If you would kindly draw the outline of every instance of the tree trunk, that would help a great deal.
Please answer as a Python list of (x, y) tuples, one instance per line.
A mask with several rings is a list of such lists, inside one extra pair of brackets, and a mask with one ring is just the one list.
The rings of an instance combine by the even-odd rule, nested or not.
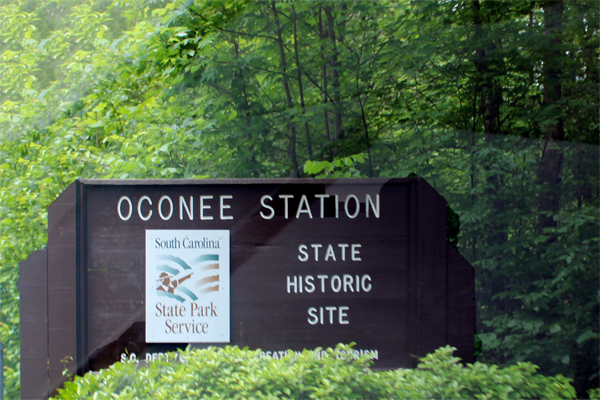
[[(326, 137), (329, 141), (333, 140), (330, 132), (329, 119), (329, 113), (327, 109), (328, 97), (328, 92), (327, 88), (328, 84), (327, 75), (327, 62), (325, 56), (325, 47), (321, 44), (322, 71), (322, 100), (324, 105), (323, 114), (324, 112), (325, 129)], [(319, 33), (321, 42), (327, 37), (323, 28), (322, 13), (322, 7), (323, 6), (319, 5), (318, 14), (318, 21)]]
[[(484, 29), (480, 1), (473, 0), (472, 3), (475, 38), (475, 65), (477, 73), (477, 81), (476, 90), (480, 97), (480, 108), (479, 113), (482, 119), (485, 133), (485, 147), (494, 148), (501, 142), (499, 126), (499, 113), (500, 107), (498, 91), (493, 78), (497, 70), (494, 59), (490, 58), (487, 50), (494, 50), (494, 43), (488, 39), (489, 24)], [(490, 222), (485, 233), (485, 240), (488, 250), (496, 249), (487, 253), (499, 263), (505, 255), (501, 252), (508, 239), (508, 226), (505, 219), (506, 209), (502, 187), (502, 176), (492, 170), (491, 166), (496, 162), (492, 159), (480, 160), (485, 163), (485, 168), (488, 173), (485, 183), (485, 199), (488, 205), (493, 211), (494, 218)], [(510, 282), (506, 272), (491, 272), (489, 276), (490, 287), (492, 295), (509, 290)], [(513, 312), (509, 295), (503, 299), (498, 299), (491, 301), (496, 309), (509, 316)]]
[[(250, 153), (249, 159), (252, 166), (252, 177), (256, 178), (260, 175), (257, 169), (257, 163), (254, 144), (254, 139), (251, 128), (251, 107), (248, 101), (248, 97), (246, 92), (247, 86), (246, 80), (241, 70), (236, 69), (235, 75), (237, 79), (243, 83), (241, 101), (241, 103), (236, 107), (239, 114), (242, 115), (246, 122), (247, 137)], [(239, 41), (233, 37), (234, 51), (237, 59), (239, 57)]]
[[(476, 58), (475, 62), (481, 94), (483, 113), (483, 120), (486, 134), (490, 135), (495, 135), (499, 133), (499, 127), (498, 122), (499, 118), (499, 97), (496, 92), (493, 81), (490, 76), (493, 71), (490, 71), (490, 61), (486, 56), (486, 44), (484, 38), (482, 27), (482, 20), (480, 12), (480, 5), (479, 0), (472, 1), (473, 6), (474, 18), (473, 18), (475, 34), (476, 48)], [(493, 49), (493, 42), (491, 46)]]
[(340, 99), (340, 87), (338, 66), (338, 54), (334, 24), (334, 20), (331, 6), (325, 6), (324, 8), (327, 21), (327, 28), (328, 36), (331, 42), (333, 50), (331, 54), (330, 61), (331, 72), (333, 91), (334, 117), (335, 139), (343, 139), (344, 135), (342, 127), (342, 119)]
[(296, 17), (296, 13), (294, 5), (292, 3), (293, 26), (294, 42), (295, 64), (296, 62), (297, 77), (299, 89), (300, 98), (302, 113), (303, 118), (305, 119), (304, 124), (307, 148), (308, 152), (309, 160), (313, 159), (311, 140), (308, 122), (306, 119), (305, 111), (305, 107), (303, 86), (301, 68), (299, 58), (298, 43), (297, 32)]
[(562, 0), (554, 2), (545, 2), (544, 7), (544, 34), (547, 39), (545, 46), (547, 51), (543, 67), (543, 81), (544, 85), (542, 106), (546, 109), (549, 116), (556, 116), (554, 120), (549, 121), (545, 129), (542, 150), (540, 174), (540, 180), (544, 188), (540, 198), (540, 211), (539, 224), (540, 234), (546, 228), (557, 226), (552, 214), (559, 211), (561, 177), (563, 158), (563, 151), (559, 143), (564, 140), (564, 132), (561, 101), (562, 91), (560, 77), (562, 65), (562, 28), (563, 4)]
[[(290, 110), (293, 108), (293, 103), (287, 77), (287, 67), (285, 51), (282, 36), (282, 30), (280, 25), (275, 0), (272, 3), (272, 9), (274, 17), (274, 20), (277, 32), (277, 42), (280, 54), (280, 65), (284, 90), (286, 95), (287, 105)], [(292, 173), (292, 177), (299, 177), (300, 173), (296, 155), (296, 129), (294, 123), (288, 121), (288, 125), (291, 135), (288, 147), (288, 153), (291, 159), (293, 167)]]

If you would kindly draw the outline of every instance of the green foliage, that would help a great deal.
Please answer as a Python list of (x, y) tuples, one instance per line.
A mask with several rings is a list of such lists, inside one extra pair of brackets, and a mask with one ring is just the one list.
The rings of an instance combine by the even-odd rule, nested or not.
[(334, 161), (315, 161), (307, 160), (304, 166), (304, 172), (309, 175), (313, 175), (318, 178), (355, 178), (362, 177), (360, 171), (356, 169), (357, 164), (362, 164), (365, 162), (365, 158), (363, 154), (357, 154), (348, 157), (334, 158)]
[(458, 214), (447, 204), (447, 232), (448, 242), (454, 247), (458, 249), (458, 239), (460, 231), (460, 219)]
[(336, 398), (359, 399), (369, 398), (452, 399), (486, 399), (575, 398), (575, 390), (563, 376), (546, 377), (536, 372), (537, 367), (529, 363), (521, 363), (505, 368), (478, 363), (463, 365), (452, 355), (454, 348), (446, 347), (424, 357), (416, 369), (403, 369), (387, 371), (370, 371), (368, 356), (348, 357), (352, 352), (351, 346), (338, 345), (335, 349), (295, 352), (290, 351), (280, 359), (260, 358), (260, 350), (254, 351), (232, 347), (189, 350), (169, 354), (165, 357), (141, 367), (134, 362), (118, 363), (98, 373), (89, 373), (66, 384), (55, 399), (127, 399), (140, 398), (173, 399), (200, 398), (206, 399), (239, 398), (274, 399), (279, 398), (306, 399)]
[[(213, 0), (209, 1), (6, 0), (0, 6), (0, 337), (5, 345), (6, 398), (19, 398), (19, 323), (18, 264), (46, 242), (47, 207), (75, 178), (199, 178), (312, 176), (321, 177), (404, 177), (413, 172), (425, 178), (444, 196), (460, 220), (449, 213), (449, 239), (476, 268), (478, 312), (477, 333), (483, 344), (479, 360), (504, 366), (531, 360), (547, 375), (561, 374), (572, 379), (580, 397), (599, 384), (599, 265), (598, 60), (599, 19), (597, 1), (563, 2), (559, 40), (547, 30), (547, 9), (554, 2), (506, 1), (341, 1), (286, 2)], [(560, 99), (548, 103), (548, 65), (560, 65)], [(562, 124), (563, 138), (549, 146), (550, 128)], [(556, 160), (550, 179), (541, 175)], [(557, 199), (550, 208), (542, 202), (548, 198)]]

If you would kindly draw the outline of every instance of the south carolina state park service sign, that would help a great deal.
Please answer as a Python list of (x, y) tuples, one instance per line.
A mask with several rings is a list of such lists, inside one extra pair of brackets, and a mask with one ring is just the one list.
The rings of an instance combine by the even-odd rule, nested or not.
[(230, 235), (228, 230), (146, 230), (146, 343), (230, 343)]

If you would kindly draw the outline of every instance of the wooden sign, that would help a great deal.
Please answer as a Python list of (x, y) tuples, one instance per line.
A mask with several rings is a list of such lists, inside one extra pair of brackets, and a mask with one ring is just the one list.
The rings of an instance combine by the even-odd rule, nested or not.
[[(35, 398), (52, 394), (63, 381), (64, 360), (71, 356), (70, 370), (80, 374), (105, 367), (124, 359), (152, 360), (161, 352), (193, 345), (228, 344), (262, 350), (264, 357), (279, 358), (287, 348), (298, 351), (355, 342), (355, 355), (369, 354), (376, 368), (414, 367), (420, 357), (448, 343), (458, 348), (457, 355), (467, 362), (473, 362), (474, 308), (474, 269), (447, 243), (446, 201), (421, 178), (402, 179), (282, 180), (212, 180), (124, 181), (76, 180), (49, 208), (48, 245), (46, 253), (38, 252), (21, 265), (22, 333), (22, 377), (47, 374), (48, 380), (23, 393)], [(48, 340), (39, 343), (41, 330)], [(30, 274), (35, 268), (48, 274)], [(43, 363), (37, 354), (49, 354)], [(36, 315), (47, 308), (47, 315)]]

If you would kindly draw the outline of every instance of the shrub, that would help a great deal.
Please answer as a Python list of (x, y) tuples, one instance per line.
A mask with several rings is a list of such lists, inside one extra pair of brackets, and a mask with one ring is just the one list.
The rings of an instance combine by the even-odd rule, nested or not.
[(371, 371), (368, 356), (352, 358), (346, 356), (351, 350), (351, 346), (339, 345), (334, 349), (297, 352), (290, 351), (280, 359), (261, 358), (260, 352), (235, 347), (194, 349), (169, 354), (145, 366), (132, 362), (118, 363), (97, 373), (90, 373), (66, 383), (56, 399), (92, 398), (97, 399), (135, 399), (139, 398), (172, 399), (200, 398), (207, 399), (230, 399), (329, 398), (368, 399), (377, 398), (446, 399), (467, 398), (472, 399), (575, 398), (575, 392), (568, 379), (562, 376), (546, 377), (536, 373), (537, 367), (529, 363), (521, 363), (505, 368), (478, 363), (463, 365), (453, 355), (454, 347), (443, 347), (423, 358), (417, 368), (385, 371)]

